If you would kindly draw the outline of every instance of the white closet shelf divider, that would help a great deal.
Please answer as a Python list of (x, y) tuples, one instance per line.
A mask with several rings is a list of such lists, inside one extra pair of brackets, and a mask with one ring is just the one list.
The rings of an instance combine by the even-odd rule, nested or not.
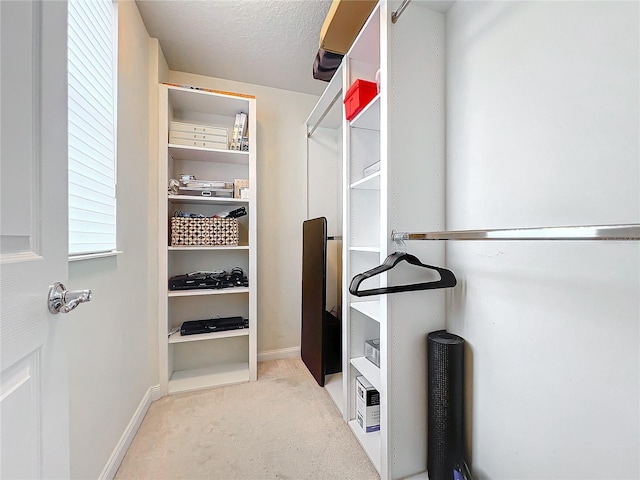
[(212, 205), (223, 205), (234, 204), (247, 205), (250, 201), (247, 199), (242, 199), (223, 197), (211, 197), (187, 195), (168, 195), (169, 202), (173, 204), (189, 204)]
[(211, 340), (241, 336), (245, 336), (249, 335), (249, 331), (248, 327), (243, 329), (240, 329), (216, 332), (208, 333), (203, 333), (183, 336), (178, 332), (173, 333), (168, 339), (169, 344)]
[(373, 301), (366, 301), (352, 302), (350, 305), (353, 309), (380, 323), (381, 319), (380, 302), (378, 299)]
[(188, 370), (174, 371), (169, 382), (168, 389), (171, 394), (176, 393), (194, 391), (216, 386), (235, 384), (249, 381), (249, 366), (248, 362), (238, 362), (236, 363), (225, 363), (203, 368)]
[(169, 246), (168, 249), (170, 251), (198, 251), (221, 250), (249, 250), (249, 246), (243, 246)]
[(197, 147), (173, 144), (169, 144), (168, 149), (169, 153), (174, 160), (186, 160), (206, 162), (211, 162), (248, 165), (249, 161), (249, 151), (240, 151)]
[(380, 172), (378, 171), (359, 180), (351, 184), (350, 187), (351, 189), (374, 190), (380, 190)]
[(355, 118), (351, 122), (351, 127), (379, 131), (380, 129), (380, 94), (373, 98)]
[(351, 359), (351, 363), (372, 385), (378, 392), (381, 392), (381, 387), (380, 368), (375, 365), (365, 357), (357, 357)]
[(196, 296), (219, 295), (237, 294), (244, 293), (249, 293), (249, 287), (237, 287), (235, 288), (212, 289), (194, 290), (188, 290), (168, 291), (168, 297), (183, 297)]

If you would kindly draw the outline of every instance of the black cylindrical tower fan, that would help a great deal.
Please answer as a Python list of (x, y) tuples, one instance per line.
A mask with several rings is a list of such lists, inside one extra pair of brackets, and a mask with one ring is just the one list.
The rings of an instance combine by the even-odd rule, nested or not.
[(454, 471), (456, 471), (455, 478), (469, 478), (464, 455), (464, 339), (456, 335), (440, 330), (428, 334), (428, 467), (429, 480), (454, 480)]

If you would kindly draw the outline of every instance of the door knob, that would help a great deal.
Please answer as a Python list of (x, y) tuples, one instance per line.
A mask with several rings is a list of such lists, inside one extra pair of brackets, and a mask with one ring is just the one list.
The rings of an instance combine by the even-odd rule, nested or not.
[(84, 290), (68, 291), (64, 285), (60, 282), (57, 282), (49, 287), (48, 304), (48, 308), (50, 312), (54, 314), (60, 313), (68, 313), (76, 308), (79, 304), (91, 301), (92, 291), (90, 290)]

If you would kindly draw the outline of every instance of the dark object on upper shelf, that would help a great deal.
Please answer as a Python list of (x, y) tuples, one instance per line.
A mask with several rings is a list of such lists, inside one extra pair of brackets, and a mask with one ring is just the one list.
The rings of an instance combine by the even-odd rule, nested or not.
[[(353, 277), (349, 289), (351, 294), (359, 297), (383, 294), (406, 292), (413, 291), (454, 287), (457, 283), (455, 276), (450, 270), (424, 264), (416, 257), (408, 253), (396, 252), (386, 258), (383, 264)], [(436, 281), (394, 286), (390, 286), (358, 291), (361, 282), (369, 278), (391, 269), (403, 260), (413, 265), (437, 271), (441, 275), (441, 280)]]
[(237, 287), (248, 287), (248, 279), (241, 267), (235, 267), (228, 273), (223, 270), (212, 271), (208, 272), (204, 271), (197, 271), (186, 274), (174, 276), (170, 278), (168, 287), (170, 291), (182, 290), (217, 289)]
[(210, 333), (220, 331), (226, 331), (230, 330), (248, 328), (248, 319), (244, 319), (240, 316), (236, 316), (234, 317), (225, 317), (200, 320), (188, 321), (183, 322), (181, 326), (180, 332), (181, 336), (204, 333)]
[(313, 78), (320, 80), (329, 82), (330, 81), (340, 65), (344, 55), (327, 51), (322, 49), (319, 49), (316, 55), (313, 65)]

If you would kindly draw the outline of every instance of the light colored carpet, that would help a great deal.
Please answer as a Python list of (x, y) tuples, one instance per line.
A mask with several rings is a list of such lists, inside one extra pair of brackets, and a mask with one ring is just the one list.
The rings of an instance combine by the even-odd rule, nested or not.
[(216, 388), (198, 392), (164, 397), (152, 404), (116, 475), (116, 479), (218, 479), (222, 480), (307, 479), (372, 480), (380, 478), (347, 425), (343, 421), (335, 405), (324, 388), (319, 387), (299, 358), (259, 363), (257, 382)]

